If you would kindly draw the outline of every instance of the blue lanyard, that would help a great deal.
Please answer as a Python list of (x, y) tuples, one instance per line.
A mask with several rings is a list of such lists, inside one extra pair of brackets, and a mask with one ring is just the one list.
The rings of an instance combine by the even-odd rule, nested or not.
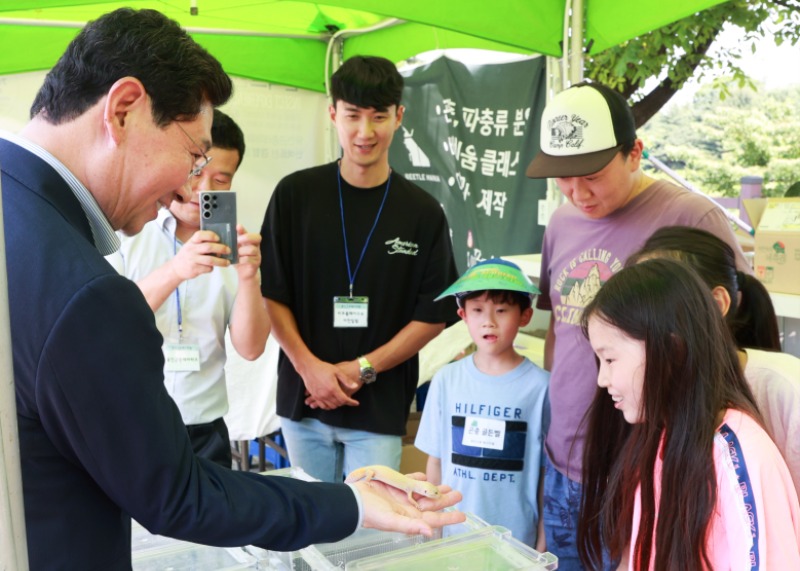
[(389, 173), (383, 198), (374, 222), (368, 235), (356, 266), (355, 271), (351, 271), (351, 267), (346, 233), (344, 211), (342, 190), (340, 169), (340, 165), (337, 165), (337, 174), (339, 198), (344, 244), (345, 256), (347, 267), (349, 282), (349, 294), (351, 299), (353, 296), (353, 285), (356, 276), (364, 257), (365, 252), (373, 234), (383, 210), (390, 186), (391, 178), (391, 169)]
[(745, 508), (749, 518), (753, 543), (750, 553), (750, 569), (756, 570), (760, 569), (759, 536), (760, 532), (757, 507), (755, 504), (753, 487), (741, 445), (737, 436), (725, 422), (718, 430), (725, 440), (728, 446), (728, 450), (736, 473), (739, 485), (743, 493)]
[[(179, 287), (180, 283), (176, 288), (175, 293), (177, 309), (177, 320), (179, 340), (183, 339), (182, 338), (182, 314), (181, 309)], [(174, 256), (177, 255), (177, 227), (174, 236)]]

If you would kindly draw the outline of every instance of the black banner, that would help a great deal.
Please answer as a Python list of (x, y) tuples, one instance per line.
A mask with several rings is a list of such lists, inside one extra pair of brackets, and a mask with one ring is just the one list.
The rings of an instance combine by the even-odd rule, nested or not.
[(546, 198), (546, 181), (526, 178), (525, 170), (539, 147), (539, 121), (545, 102), (545, 59), (541, 57), (509, 63), (471, 66), (443, 57), (429, 64), (401, 72), (405, 78), (404, 103), (406, 110), (402, 126), (395, 135), (390, 152), (390, 164), (398, 171), (433, 195), (443, 205), (451, 227), (454, 250), (459, 271), (464, 271), (479, 260), (506, 255), (540, 252), (544, 227), (537, 224), (538, 200)]

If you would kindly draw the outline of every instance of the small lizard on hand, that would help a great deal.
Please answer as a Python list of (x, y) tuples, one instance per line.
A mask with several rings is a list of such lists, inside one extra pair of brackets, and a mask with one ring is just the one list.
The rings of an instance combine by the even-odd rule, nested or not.
[(441, 494), (437, 486), (429, 482), (412, 478), (402, 474), (386, 466), (380, 465), (373, 465), (356, 469), (349, 474), (345, 480), (348, 483), (364, 480), (368, 483), (372, 480), (377, 480), (395, 488), (405, 491), (408, 495), (409, 502), (421, 511), (419, 504), (413, 497), (413, 492), (434, 499), (439, 498)]

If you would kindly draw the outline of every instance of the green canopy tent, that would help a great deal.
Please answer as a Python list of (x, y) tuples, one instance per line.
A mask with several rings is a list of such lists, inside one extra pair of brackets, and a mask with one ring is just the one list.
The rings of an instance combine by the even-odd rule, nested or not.
[[(327, 0), (323, 3), (295, 0), (130, 0), (123, 2), (98, 0), (3, 0), (0, 4), (0, 75), (50, 69), (84, 23), (121, 6), (157, 9), (179, 22), (235, 76), (323, 92), (331, 64), (357, 53), (380, 55), (397, 62), (433, 49), (476, 48), (527, 54), (537, 53), (563, 59), (565, 79), (580, 77), (583, 39), (592, 54), (719, 3), (724, 0), (498, 0), (407, 0), (391, 3), (372, 0)], [(0, 569), (27, 569), (21, 481), (13, 383), (0, 384)], [(0, 354), (4, 354), (2, 378), (12, 380), (3, 234), (0, 230)]]
[[(323, 3), (303, 1), (245, 0), (130, 0), (123, 2), (96, 0), (4, 0), (0, 5), (0, 75), (51, 68), (82, 24), (121, 6), (156, 9), (181, 23), (234, 75), (323, 92), (326, 64), (331, 53), (339, 51), (344, 60), (353, 53), (368, 53), (399, 61), (429, 50), (455, 48), (477, 48), (562, 57), (564, 38), (579, 45), (584, 35), (593, 54), (718, 3), (722, 0), (511, 0), (406, 0), (395, 2), (368, 0), (327, 0)], [(583, 30), (564, 15), (569, 5), (579, 17), (585, 11)]]

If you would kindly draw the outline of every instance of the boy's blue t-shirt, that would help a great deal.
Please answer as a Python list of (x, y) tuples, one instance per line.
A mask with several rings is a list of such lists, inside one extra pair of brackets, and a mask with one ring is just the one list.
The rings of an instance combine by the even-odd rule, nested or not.
[(494, 376), (483, 374), (475, 367), (473, 355), (442, 368), (434, 377), (429, 390), (415, 442), (416, 447), (430, 455), (441, 459), (442, 482), (461, 492), (463, 497), (459, 510), (477, 515), (491, 524), (507, 527), (514, 537), (531, 546), (535, 544), (538, 520), (537, 493), (543, 446), (543, 418), (546, 404), (549, 374), (526, 358), (519, 366), (504, 375)]

